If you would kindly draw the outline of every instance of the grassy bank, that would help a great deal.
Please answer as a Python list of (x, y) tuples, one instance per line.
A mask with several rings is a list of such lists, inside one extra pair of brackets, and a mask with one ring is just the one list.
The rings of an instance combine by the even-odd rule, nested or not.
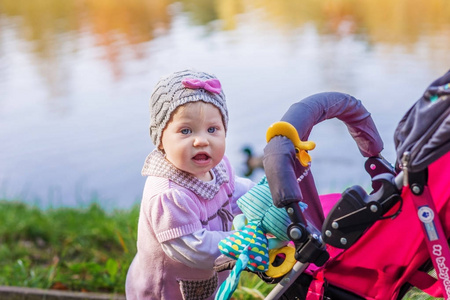
[(107, 213), (95, 203), (84, 209), (66, 208), (59, 208), (42, 210), (19, 202), (0, 201), (0, 285), (4, 285), (80, 291), (112, 292), (123, 293), (126, 274), (127, 269), (135, 253), (136, 230), (138, 214), (138, 205), (127, 211), (119, 210)]
[[(136, 253), (136, 238), (139, 209), (138, 204), (127, 210), (115, 210), (108, 213), (97, 204), (93, 204), (85, 208), (52, 208), (43, 210), (37, 207), (14, 201), (8, 201), (2, 200), (0, 204), (0, 285), (79, 291), (118, 293), (123, 294), (127, 269)], [(235, 294), (236, 299), (261, 299), (270, 290), (270, 286), (265, 285), (258, 277), (244, 274), (242, 282), (245, 286), (241, 285)]]
[[(129, 265), (133, 258), (136, 251), (136, 237), (139, 206), (135, 205), (130, 210), (115, 210), (108, 213), (97, 204), (93, 204), (85, 208), (52, 208), (43, 210), (20, 202), (6, 201), (0, 201), (0, 285), (79, 291), (102, 292), (123, 294), (126, 275)], [(252, 273), (242, 272), (240, 285), (233, 295), (235, 300), (262, 299), (269, 293), (273, 286), (266, 284)], [(415, 291), (411, 291), (406, 299), (433, 299)]]

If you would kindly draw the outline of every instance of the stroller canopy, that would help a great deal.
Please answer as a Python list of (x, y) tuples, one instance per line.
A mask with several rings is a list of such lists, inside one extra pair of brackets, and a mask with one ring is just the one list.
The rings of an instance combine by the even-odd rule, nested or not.
[(397, 153), (397, 168), (399, 167), (405, 152), (409, 152), (410, 156), (408, 167), (409, 172), (419, 172), (425, 169), (431, 163), (450, 150), (450, 70), (446, 74), (436, 80), (428, 87), (423, 95), (409, 110), (400, 121), (394, 133), (394, 140)]

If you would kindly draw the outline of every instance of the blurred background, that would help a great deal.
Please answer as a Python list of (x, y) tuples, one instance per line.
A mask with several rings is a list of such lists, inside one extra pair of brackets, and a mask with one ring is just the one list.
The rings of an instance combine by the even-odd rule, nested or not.
[[(226, 152), (239, 175), (246, 174), (244, 147), (250, 147), (255, 155), (261, 155), (265, 144), (265, 133), (269, 125), (280, 119), (291, 104), (311, 94), (326, 91), (338, 91), (348, 93), (361, 100), (371, 113), (385, 143), (384, 156), (393, 163), (395, 158), (393, 134), (399, 120), (432, 81), (450, 69), (450, 2), (446, 0), (188, 0), (181, 1), (155, 0), (0, 0), (0, 198), (18, 199), (44, 207), (85, 205), (97, 200), (104, 208), (127, 208), (139, 201), (145, 179), (140, 174), (145, 157), (153, 148), (148, 131), (149, 118), (148, 103), (153, 87), (161, 76), (185, 68), (193, 68), (214, 73), (221, 81), (227, 98), (230, 118)], [(364, 170), (364, 161), (343, 124), (333, 120), (320, 123), (309, 138), (317, 143), (312, 152), (312, 168), (320, 193), (338, 192), (355, 183), (370, 188), (370, 181)], [(257, 182), (264, 173), (257, 169), (250, 177)]]

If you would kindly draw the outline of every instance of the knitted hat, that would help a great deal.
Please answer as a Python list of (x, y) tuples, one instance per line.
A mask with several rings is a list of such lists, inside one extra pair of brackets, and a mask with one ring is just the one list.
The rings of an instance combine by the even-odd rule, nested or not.
[(226, 105), (226, 100), (219, 81), (215, 76), (207, 73), (190, 70), (183, 70), (162, 78), (157, 83), (151, 96), (150, 107), (150, 135), (154, 144), (158, 149), (160, 145), (162, 133), (170, 119), (171, 115), (176, 108), (187, 103), (192, 102), (201, 101), (212, 104), (218, 108), (222, 115), (223, 122), (226, 130), (228, 121), (228, 111)]

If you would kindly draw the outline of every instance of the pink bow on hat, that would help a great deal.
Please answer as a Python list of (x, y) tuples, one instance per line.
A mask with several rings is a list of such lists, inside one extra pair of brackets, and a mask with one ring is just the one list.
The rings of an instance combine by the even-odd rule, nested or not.
[(197, 79), (184, 79), (183, 81), (182, 79), (182, 84), (186, 87), (192, 89), (197, 89), (202, 88), (212, 93), (220, 94), (221, 90), (221, 85), (219, 80), (217, 79), (209, 79), (204, 81)]

